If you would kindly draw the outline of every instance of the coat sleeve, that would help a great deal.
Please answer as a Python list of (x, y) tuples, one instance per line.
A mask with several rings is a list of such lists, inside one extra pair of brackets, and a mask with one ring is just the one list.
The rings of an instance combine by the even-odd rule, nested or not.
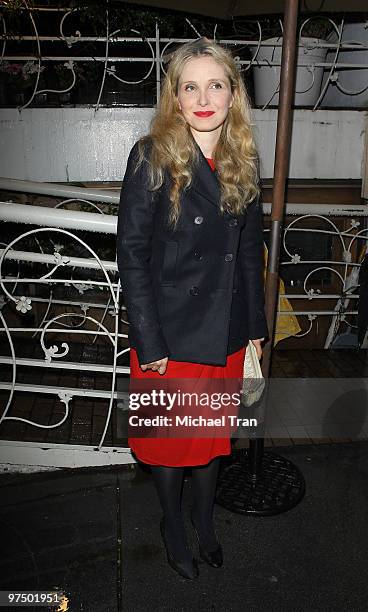
[(250, 339), (269, 338), (269, 332), (264, 308), (265, 304), (264, 287), (264, 257), (263, 234), (263, 225), (262, 208), (259, 199), (255, 199), (248, 207), (246, 214), (246, 223), (242, 231), (240, 239), (240, 257), (242, 273), (247, 297), (247, 304), (248, 330)]
[(137, 142), (132, 149), (129, 156), (120, 196), (117, 231), (117, 262), (123, 295), (129, 321), (129, 333), (130, 343), (137, 351), (139, 363), (144, 364), (169, 356), (169, 351), (162, 332), (151, 279), (150, 269), (151, 249), (154, 219), (153, 193), (148, 189), (147, 161), (144, 161), (135, 173), (135, 164), (138, 150)]

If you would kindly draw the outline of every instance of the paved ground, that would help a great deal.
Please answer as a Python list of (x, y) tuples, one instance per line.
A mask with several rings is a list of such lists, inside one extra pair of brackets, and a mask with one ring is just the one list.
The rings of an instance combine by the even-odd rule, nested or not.
[[(349, 444), (311, 445), (273, 449), (293, 461), (303, 472), (306, 482), (306, 494), (299, 505), (286, 513), (272, 517), (256, 517), (233, 514), (216, 505), (215, 510), (216, 527), (224, 549), (224, 566), (217, 570), (200, 563), (200, 577), (194, 584), (178, 576), (167, 564), (158, 526), (161, 513), (150, 473), (139, 467), (69, 471), (35, 474), (0, 474), (0, 538), (2, 553), (0, 564), (0, 589), (62, 589), (69, 598), (69, 612), (147, 612), (227, 611), (234, 612), (320, 612), (366, 611), (368, 607), (368, 442), (355, 442)], [(191, 496), (191, 478), (188, 470), (184, 491), (183, 506), (191, 545), (196, 543), (188, 519)]]

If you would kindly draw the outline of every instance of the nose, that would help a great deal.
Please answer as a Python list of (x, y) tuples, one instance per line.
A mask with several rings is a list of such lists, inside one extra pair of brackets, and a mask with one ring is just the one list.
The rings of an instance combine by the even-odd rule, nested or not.
[(199, 90), (199, 97), (198, 102), (200, 106), (206, 106), (208, 103), (208, 92), (206, 88), (200, 89)]

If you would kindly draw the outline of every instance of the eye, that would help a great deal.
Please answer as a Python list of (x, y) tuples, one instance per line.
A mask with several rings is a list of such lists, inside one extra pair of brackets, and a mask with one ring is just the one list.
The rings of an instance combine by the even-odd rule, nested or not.
[(215, 82), (211, 84), (211, 87), (217, 89), (221, 89), (223, 86), (221, 82)]
[(194, 89), (194, 85), (192, 84), (187, 84), (184, 89), (186, 90), (184, 91), (189, 91), (189, 92), (193, 90)]

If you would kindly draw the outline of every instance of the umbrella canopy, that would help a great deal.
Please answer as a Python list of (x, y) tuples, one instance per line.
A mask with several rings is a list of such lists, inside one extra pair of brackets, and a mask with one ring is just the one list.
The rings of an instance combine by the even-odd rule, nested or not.
[[(254, 3), (243, 0), (205, 0), (189, 0), (172, 2), (172, 0), (141, 0), (137, 2), (133, 0), (123, 0), (133, 4), (137, 4), (170, 10), (182, 11), (220, 19), (229, 19), (232, 17), (277, 14), (276, 13), (284, 13), (285, 3), (283, 0), (262, 0), (262, 2)], [(367, 0), (351, 0), (348, 2), (345, 0), (304, 0), (300, 2), (299, 12), (303, 13), (338, 12), (368, 12), (368, 7)]]

